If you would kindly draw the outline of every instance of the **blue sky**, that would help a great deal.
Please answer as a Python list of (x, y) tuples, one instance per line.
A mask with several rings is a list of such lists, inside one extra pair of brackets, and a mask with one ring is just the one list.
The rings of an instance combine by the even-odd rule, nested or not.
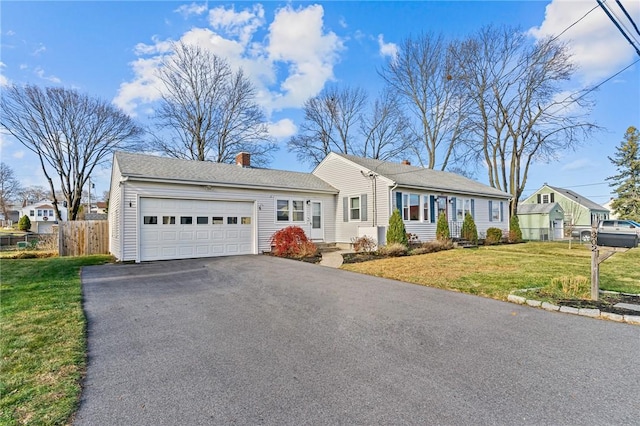
[[(281, 148), (270, 166), (277, 169), (309, 171), (309, 167), (296, 161), (295, 155), (286, 152), (286, 140), (295, 133), (301, 122), (301, 106), (308, 97), (316, 95), (327, 83), (365, 87), (373, 97), (382, 86), (377, 72), (405, 37), (425, 31), (441, 32), (449, 38), (463, 37), (487, 24), (506, 24), (518, 26), (533, 38), (563, 31), (596, 5), (596, 1), (555, 0), (551, 1), (462, 1), (362, 2), (354, 1), (298, 2), (234, 2), (121, 1), (117, 2), (77, 1), (58, 2), (4, 1), (0, 3), (1, 24), (0, 85), (15, 84), (57, 85), (72, 88), (113, 102), (145, 125), (158, 95), (153, 76), (158, 56), (166, 51), (168, 42), (178, 40), (207, 45), (235, 66), (242, 66), (259, 90), (259, 101), (267, 114), (272, 135), (278, 139)], [(559, 153), (553, 163), (532, 165), (525, 194), (530, 194), (544, 183), (569, 188), (602, 204), (609, 199), (610, 189), (604, 179), (616, 172), (606, 156), (612, 156), (628, 125), (640, 126), (640, 67), (638, 63), (599, 87), (592, 95), (596, 103), (590, 119), (605, 128), (574, 151)], [(596, 9), (561, 36), (569, 45), (580, 70), (567, 87), (571, 90), (597, 85), (639, 58), (601, 9)], [(1, 160), (10, 165), (23, 185), (45, 185), (34, 155), (12, 138), (4, 135), (0, 138)], [(91, 176), (96, 185), (94, 195), (101, 196), (108, 187), (110, 168), (103, 168)], [(640, 1), (621, 0), (635, 21), (640, 24)], [(481, 167), (474, 173), (477, 180), (487, 183), (486, 173)]]

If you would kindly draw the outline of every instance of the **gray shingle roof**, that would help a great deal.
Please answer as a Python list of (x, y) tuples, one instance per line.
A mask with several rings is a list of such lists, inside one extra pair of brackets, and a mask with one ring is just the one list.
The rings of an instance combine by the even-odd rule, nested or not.
[(606, 212), (610, 211), (604, 207), (573, 191), (567, 189), (556, 187), (551, 186), (547, 184), (546, 186), (560, 194), (564, 195), (573, 201), (574, 200), (583, 206), (591, 210)]
[(558, 209), (562, 210), (561, 206), (557, 203), (533, 204), (524, 204), (520, 203), (522, 204), (518, 204), (518, 215), (523, 214), (547, 214), (554, 210), (554, 209)]
[(321, 179), (309, 173), (296, 172), (257, 168), (244, 168), (236, 165), (170, 158), (124, 152), (116, 152), (113, 157), (118, 164), (122, 175), (127, 177), (157, 180), (165, 180), (199, 184), (220, 184), (244, 187), (260, 187), (264, 188), (337, 193), (336, 189)]
[(402, 186), (447, 192), (484, 195), (493, 196), (501, 198), (512, 198), (509, 194), (476, 181), (454, 173), (430, 169), (397, 163), (373, 159), (344, 154), (336, 154), (342, 157), (391, 180)]

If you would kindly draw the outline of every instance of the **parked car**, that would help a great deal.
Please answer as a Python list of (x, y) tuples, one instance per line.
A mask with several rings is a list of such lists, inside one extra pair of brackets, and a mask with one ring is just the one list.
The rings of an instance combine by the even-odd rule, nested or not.
[(638, 246), (640, 239), (640, 225), (632, 220), (604, 220), (599, 222), (597, 229), (597, 245), (616, 247), (626, 247), (630, 248)]

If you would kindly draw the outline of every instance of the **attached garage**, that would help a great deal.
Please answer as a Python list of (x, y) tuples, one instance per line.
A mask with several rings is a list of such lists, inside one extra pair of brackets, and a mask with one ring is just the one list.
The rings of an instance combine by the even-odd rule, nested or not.
[(140, 261), (251, 254), (255, 252), (255, 236), (254, 203), (243, 201), (220, 201), (140, 197)]

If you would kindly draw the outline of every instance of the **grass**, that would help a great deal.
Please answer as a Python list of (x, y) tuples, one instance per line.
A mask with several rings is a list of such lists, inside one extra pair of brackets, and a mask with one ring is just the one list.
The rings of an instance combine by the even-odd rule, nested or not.
[(77, 407), (81, 389), (81, 380), (86, 366), (86, 345), (85, 320), (81, 303), (80, 267), (87, 265), (101, 264), (111, 260), (111, 256), (95, 255), (96, 256), (10, 260), (2, 259), (0, 266), (1, 287), (0, 326), (0, 346), (2, 354), (0, 373), (0, 425), (34, 424), (67, 424)]
[[(342, 265), (342, 269), (408, 282), (505, 300), (513, 290), (548, 286), (555, 280), (569, 280), (573, 277), (590, 277), (591, 254), (590, 245), (574, 245), (571, 250), (566, 243), (542, 243), (531, 242), (523, 244), (490, 246), (473, 249), (463, 249), (451, 250), (430, 254), (384, 259), (367, 262)], [(640, 294), (640, 247), (623, 253), (618, 253), (600, 265), (600, 289)]]

